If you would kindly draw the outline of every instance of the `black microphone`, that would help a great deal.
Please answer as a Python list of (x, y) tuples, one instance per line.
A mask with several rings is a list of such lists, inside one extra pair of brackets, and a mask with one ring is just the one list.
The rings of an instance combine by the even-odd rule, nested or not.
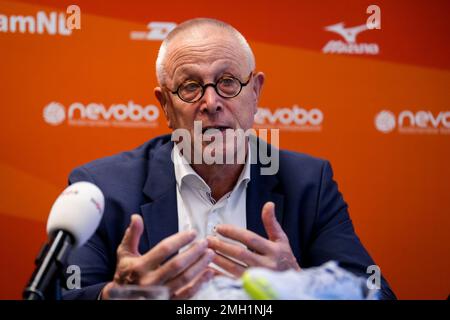
[(99, 188), (90, 182), (77, 182), (66, 188), (57, 199), (53, 205), (47, 223), (47, 232), (49, 236), (49, 243), (45, 244), (35, 261), (36, 267), (28, 283), (23, 292), (23, 298), (27, 300), (35, 300), (60, 299), (59, 282), (62, 270), (72, 249), (83, 245), (93, 234), (97, 228), (103, 215), (104, 205), (104, 198), (103, 194)]

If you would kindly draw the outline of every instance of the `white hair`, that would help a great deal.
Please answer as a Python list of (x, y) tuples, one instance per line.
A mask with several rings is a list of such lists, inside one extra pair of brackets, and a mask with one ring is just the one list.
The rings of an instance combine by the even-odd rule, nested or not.
[(169, 33), (162, 43), (159, 50), (156, 62), (156, 75), (159, 85), (165, 84), (166, 78), (165, 62), (167, 53), (167, 49), (171, 41), (180, 33), (191, 29), (200, 28), (206, 26), (212, 26), (222, 28), (234, 36), (241, 46), (247, 57), (247, 62), (252, 71), (255, 67), (255, 58), (252, 50), (244, 36), (239, 31), (229, 24), (226, 23), (219, 20), (208, 18), (196, 18), (194, 19), (188, 20), (180, 24)]

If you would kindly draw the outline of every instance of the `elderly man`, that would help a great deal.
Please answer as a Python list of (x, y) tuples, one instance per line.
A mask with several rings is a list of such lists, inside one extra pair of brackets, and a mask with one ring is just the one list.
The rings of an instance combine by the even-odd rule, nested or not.
[[(82, 289), (65, 291), (65, 298), (81, 298), (85, 299), (108, 298), (110, 289), (119, 284), (164, 285), (168, 287), (173, 298), (188, 298), (198, 290), (199, 286), (217, 273), (238, 277), (249, 267), (260, 266), (275, 270), (300, 269), (335, 260), (343, 267), (359, 275), (368, 276), (365, 269), (374, 263), (356, 236), (345, 203), (332, 178), (332, 171), (328, 162), (305, 155), (281, 150), (278, 155), (279, 170), (273, 175), (261, 175), (262, 164), (247, 138), (243, 144), (235, 143), (235, 138), (227, 139), (225, 132), (248, 129), (252, 127), (265, 74), (255, 71), (255, 61), (252, 51), (244, 37), (230, 25), (213, 19), (194, 19), (183, 23), (174, 29), (162, 43), (156, 64), (159, 87), (155, 88), (155, 94), (163, 109), (169, 127), (176, 132), (183, 130), (193, 138), (191, 150), (184, 150), (168, 136), (157, 137), (134, 150), (91, 162), (74, 170), (69, 179), (71, 183), (78, 181), (90, 181), (98, 185), (106, 196), (105, 213), (99, 228), (87, 244), (72, 255), (68, 264), (80, 265)], [(213, 154), (237, 160), (239, 151), (244, 151), (244, 161), (220, 162), (191, 161), (197, 152), (202, 154), (211, 142), (220, 137), (225, 138)], [(381, 279), (383, 298), (396, 298), (385, 281)], [(196, 123), (202, 126), (199, 132), (195, 127)]]

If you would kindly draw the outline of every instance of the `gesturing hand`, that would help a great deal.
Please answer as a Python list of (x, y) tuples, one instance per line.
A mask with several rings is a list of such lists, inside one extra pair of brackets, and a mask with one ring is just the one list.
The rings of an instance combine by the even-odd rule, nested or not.
[[(221, 225), (217, 226), (216, 230), (220, 235), (244, 244), (247, 248), (237, 244), (232, 244), (211, 236), (208, 237), (208, 246), (218, 253), (213, 259), (213, 262), (238, 278), (244, 272), (247, 266), (255, 267), (258, 266), (280, 271), (290, 269), (301, 270), (293, 254), (287, 237), (276, 219), (274, 210), (275, 206), (272, 202), (267, 202), (262, 209), (262, 220), (269, 239), (266, 239), (251, 231), (230, 225)], [(232, 260), (238, 260), (240, 263)]]
[[(143, 221), (140, 215), (132, 215), (130, 224), (126, 231), (121, 243), (117, 250), (117, 265), (113, 281), (107, 284), (102, 291), (102, 298), (108, 298), (108, 292), (114, 285), (135, 284), (144, 286), (151, 285), (164, 285), (168, 287), (172, 297), (177, 298), (186, 298), (194, 294), (203, 282), (212, 277), (213, 272), (207, 268), (214, 256), (214, 252), (207, 248), (207, 240), (192, 243), (196, 235), (194, 231), (187, 231), (178, 233), (163, 240), (149, 251), (141, 256), (138, 250), (139, 241), (144, 228)], [(191, 247), (164, 262), (169, 257), (176, 253), (183, 247), (191, 243)]]

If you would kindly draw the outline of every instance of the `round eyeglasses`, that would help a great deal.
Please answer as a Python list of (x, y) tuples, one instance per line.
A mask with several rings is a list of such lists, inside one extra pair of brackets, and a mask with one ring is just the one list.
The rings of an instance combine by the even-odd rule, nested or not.
[(232, 98), (237, 96), (241, 92), (242, 88), (246, 86), (250, 81), (253, 75), (253, 70), (249, 75), (246, 82), (242, 82), (238, 79), (236, 77), (227, 75), (220, 78), (214, 83), (202, 84), (197, 81), (193, 80), (188, 80), (184, 82), (178, 86), (177, 90), (170, 92), (173, 94), (177, 94), (179, 98), (185, 102), (190, 103), (194, 103), (200, 100), (203, 96), (206, 90), (209, 86), (213, 87), (216, 92), (220, 97), (225, 98)]

